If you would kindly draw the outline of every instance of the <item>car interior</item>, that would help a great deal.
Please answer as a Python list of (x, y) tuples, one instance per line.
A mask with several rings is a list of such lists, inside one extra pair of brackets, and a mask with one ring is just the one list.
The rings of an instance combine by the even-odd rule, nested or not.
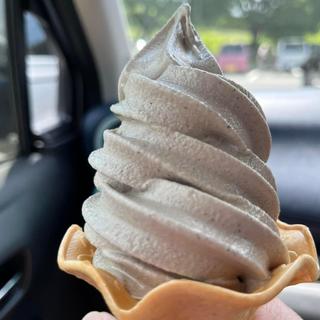
[[(0, 319), (80, 319), (91, 310), (108, 310), (99, 293), (84, 282), (59, 270), (56, 262), (58, 248), (63, 235), (70, 225), (76, 223), (82, 226), (81, 206), (84, 200), (94, 192), (93, 178), (94, 172), (86, 160), (91, 151), (102, 146), (103, 130), (117, 127), (121, 122), (110, 112), (110, 106), (117, 101), (117, 83), (121, 70), (132, 54), (123, 5), (117, 0), (99, 1), (75, 0), (71, 1), (57, 0), (0, 0)], [(281, 206), (281, 220), (292, 224), (301, 223), (309, 227), (320, 251), (320, 115), (317, 101), (310, 92), (308, 97), (299, 100), (293, 92), (280, 89), (271, 94), (257, 91), (256, 95), (262, 106), (271, 105), (265, 112), (270, 126), (273, 142), (269, 164), (276, 178)], [(280, 298), (306, 320), (320, 319), (320, 282), (289, 287), (280, 294)], [(292, 120), (296, 113), (301, 121)], [(279, 118), (279, 107), (283, 112)]]

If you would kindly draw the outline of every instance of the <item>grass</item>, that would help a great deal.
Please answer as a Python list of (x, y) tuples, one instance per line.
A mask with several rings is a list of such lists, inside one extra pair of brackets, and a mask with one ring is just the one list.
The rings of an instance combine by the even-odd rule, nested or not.
[(309, 34), (305, 35), (305, 38), (304, 36), (306, 42), (312, 44), (318, 44), (319, 46), (320, 42), (320, 31), (317, 31), (319, 32), (313, 34)]
[(209, 29), (205, 29), (201, 28), (198, 30), (202, 40), (210, 51), (214, 54), (218, 54), (222, 46), (226, 44), (250, 44), (251, 36), (249, 32), (240, 30), (229, 30)]
[[(250, 44), (251, 40), (251, 34), (247, 31), (243, 30), (229, 29), (231, 30), (212, 28), (198, 28), (198, 31), (202, 40), (211, 52), (216, 55), (219, 53), (222, 46), (228, 44)], [(313, 34), (307, 34), (304, 38), (307, 43), (314, 44), (320, 44), (320, 31)], [(142, 32), (137, 28), (130, 26), (129, 31), (129, 37), (135, 41), (141, 37)], [(260, 40), (262, 42), (266, 42), (274, 46), (277, 44), (268, 37), (261, 37)], [(150, 33), (150, 37), (152, 36)]]
[[(210, 28), (199, 28), (198, 31), (202, 40), (210, 51), (214, 54), (218, 53), (223, 45), (228, 44), (235, 44), (239, 43), (244, 44), (249, 44), (251, 40), (251, 36), (249, 32), (241, 30), (222, 30)], [(142, 33), (140, 29), (130, 25), (129, 32), (129, 37), (135, 41), (141, 38)], [(153, 36), (150, 34), (149, 39)], [(144, 40), (149, 40), (148, 38)]]
[[(226, 44), (250, 44), (251, 40), (251, 35), (248, 31), (242, 30), (234, 30), (204, 29), (199, 28), (199, 33), (202, 40), (210, 51), (214, 54), (218, 54), (222, 46)], [(311, 34), (307, 34), (303, 37), (307, 43), (320, 45), (320, 30), (316, 33)], [(270, 44), (274, 46), (277, 45), (275, 41), (267, 37), (260, 37), (260, 42), (266, 43)]]

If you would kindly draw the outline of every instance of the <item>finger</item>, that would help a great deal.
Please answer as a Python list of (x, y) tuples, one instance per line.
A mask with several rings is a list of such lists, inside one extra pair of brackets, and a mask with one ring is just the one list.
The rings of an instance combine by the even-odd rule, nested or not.
[(94, 311), (87, 314), (82, 320), (115, 320), (115, 318), (109, 314), (104, 312), (98, 312)]
[(280, 300), (279, 299), (275, 299), (264, 305), (257, 310), (256, 315), (254, 320), (301, 320), (303, 319), (299, 316), (291, 309)]

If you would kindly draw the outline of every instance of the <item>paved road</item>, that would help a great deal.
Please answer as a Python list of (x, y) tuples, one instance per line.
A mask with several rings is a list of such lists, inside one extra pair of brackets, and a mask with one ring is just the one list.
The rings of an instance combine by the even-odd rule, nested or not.
[(302, 76), (298, 71), (292, 74), (288, 73), (268, 71), (253, 70), (245, 74), (228, 74), (227, 76), (240, 84), (253, 93), (261, 105), (266, 115), (268, 122), (273, 125), (300, 126), (320, 126), (320, 83), (318, 79), (313, 87), (306, 87), (302, 86), (303, 81)]
[(269, 71), (263, 70), (256, 69), (244, 74), (227, 74), (228, 77), (235, 81), (239, 83), (251, 91), (264, 90), (281, 90), (296, 89), (301, 88), (303, 81), (303, 74), (298, 70), (292, 73), (284, 72)]

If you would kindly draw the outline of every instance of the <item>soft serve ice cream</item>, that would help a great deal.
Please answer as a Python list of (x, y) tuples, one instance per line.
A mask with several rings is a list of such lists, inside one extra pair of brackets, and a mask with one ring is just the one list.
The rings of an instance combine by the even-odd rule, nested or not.
[(120, 128), (105, 131), (103, 148), (92, 153), (89, 160), (96, 170), (95, 183), (99, 191), (84, 203), (85, 236), (96, 249), (93, 259), (93, 265), (112, 274), (123, 283), (133, 297), (140, 298), (155, 287), (169, 280), (184, 278), (215, 284), (241, 291), (250, 292), (270, 277), (271, 269), (288, 262), (288, 250), (281, 239), (276, 223), (279, 213), (279, 202), (273, 176), (266, 164), (269, 155), (271, 143), (270, 133), (262, 110), (251, 94), (237, 84), (224, 77), (216, 61), (201, 42), (190, 21), (190, 7), (184, 4), (155, 37), (125, 67), (119, 80), (119, 103), (112, 106), (112, 110), (122, 121)]

